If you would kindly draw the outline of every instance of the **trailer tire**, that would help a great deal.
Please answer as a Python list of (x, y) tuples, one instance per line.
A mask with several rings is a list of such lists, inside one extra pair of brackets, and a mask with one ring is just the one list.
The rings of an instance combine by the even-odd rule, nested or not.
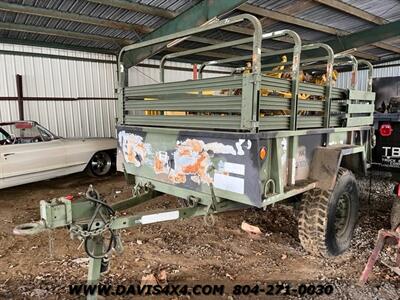
[(396, 230), (396, 228), (400, 226), (400, 199), (397, 198), (397, 196), (394, 200), (391, 212), (391, 228), (392, 230)]
[(337, 177), (335, 185), (332, 191), (322, 190), (317, 188), (304, 193), (300, 207), (299, 222), (299, 235), (300, 241), (304, 249), (314, 255), (325, 257), (338, 256), (350, 247), (351, 241), (356, 223), (358, 219), (359, 199), (359, 192), (355, 177), (349, 170), (340, 167)]

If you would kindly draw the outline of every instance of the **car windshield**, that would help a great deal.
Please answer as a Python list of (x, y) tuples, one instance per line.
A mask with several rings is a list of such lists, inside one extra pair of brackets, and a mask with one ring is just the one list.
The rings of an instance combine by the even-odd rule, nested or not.
[(49, 141), (58, 138), (49, 131), (43, 127), (34, 122), (26, 121), (18, 121), (20, 122), (0, 123), (0, 145), (18, 144), (22, 144), (44, 142)]

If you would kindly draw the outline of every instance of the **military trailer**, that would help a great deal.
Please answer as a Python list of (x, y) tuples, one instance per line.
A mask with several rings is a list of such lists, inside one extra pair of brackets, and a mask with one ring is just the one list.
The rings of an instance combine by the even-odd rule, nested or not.
[[(70, 201), (64, 198), (42, 201), (40, 206), (41, 222), (19, 226), (14, 230), (18, 234), (31, 234), (47, 229), (67, 227), (73, 235), (82, 239), (87, 253), (91, 258), (89, 268), (89, 283), (97, 283), (106, 261), (105, 257), (111, 250), (122, 251), (120, 229), (158, 222), (202, 216), (206, 225), (215, 224), (213, 215), (225, 211), (253, 207), (267, 209), (270, 205), (294, 197), (301, 198), (299, 221), (299, 233), (302, 246), (312, 254), (325, 257), (340, 255), (349, 247), (357, 218), (359, 202), (357, 184), (353, 173), (363, 174), (369, 166), (373, 133), (372, 127), (375, 96), (370, 85), (367, 91), (355, 90), (358, 63), (365, 63), (372, 71), (372, 65), (365, 61), (357, 61), (352, 55), (334, 54), (330, 46), (320, 43), (303, 45), (298, 34), (290, 29), (264, 34), (259, 20), (252, 15), (243, 14), (195, 28), (126, 46), (121, 50), (118, 60), (118, 162), (133, 190), (132, 198), (116, 203), (107, 204), (92, 187), (82, 199)], [(123, 60), (129, 50), (172, 45), (202, 33), (242, 22), (252, 24), (254, 32), (253, 36), (162, 56), (160, 67), (160, 83), (141, 86), (129, 86)], [(247, 49), (250, 54), (203, 62), (199, 72), (211, 66), (232, 68), (237, 71), (222, 76), (175, 82), (164, 82), (164, 62), (224, 48)], [(183, 208), (121, 217), (118, 212), (154, 198), (161, 194), (170, 194), (184, 200)], [(353, 73), (350, 89), (336, 88), (332, 77), (334, 65), (351, 64)], [(301, 80), (303, 69), (324, 65), (324, 84), (315, 84)], [(284, 38), (292, 42), (293, 48), (281, 51), (264, 50), (269, 39)], [(285, 53), (290, 58), (283, 62), (273, 62), (274, 57)], [(316, 57), (301, 58), (306, 53), (317, 53), (324, 55)], [(275, 75), (285, 69), (288, 76)]]

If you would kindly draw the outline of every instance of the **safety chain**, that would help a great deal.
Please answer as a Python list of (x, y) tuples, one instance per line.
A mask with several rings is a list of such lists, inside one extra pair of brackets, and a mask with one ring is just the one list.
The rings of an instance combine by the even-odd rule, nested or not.
[(93, 230), (84, 230), (81, 225), (75, 224), (71, 225), (70, 230), (72, 234), (80, 236), (85, 239), (85, 238), (98, 236), (102, 234), (106, 231), (109, 230), (113, 222), (117, 217), (115, 216), (110, 216), (110, 221), (106, 223), (103, 227)]
[[(213, 213), (217, 211), (216, 210), (217, 201), (214, 189), (213, 183), (211, 181), (209, 184), (210, 189), (211, 201), (207, 208), (206, 214), (204, 215), (203, 220), (206, 226), (210, 226), (208, 227), (214, 226), (215, 222), (215, 219)], [(212, 165), (211, 165), (208, 170), (210, 172), (214, 171), (215, 169), (216, 168)]]
[[(76, 224), (72, 224), (70, 228), (70, 232), (74, 235), (80, 236), (85, 239), (89, 237), (92, 238), (101, 235), (106, 231), (109, 230), (113, 222), (117, 217), (115, 216), (110, 216), (110, 220), (106, 223), (100, 228), (93, 230), (84, 230), (81, 225)], [(143, 185), (139, 183), (137, 184), (132, 188), (133, 196), (138, 196), (144, 193), (146, 193), (155, 188), (154, 187), (150, 182), (149, 182), (147, 182)]]

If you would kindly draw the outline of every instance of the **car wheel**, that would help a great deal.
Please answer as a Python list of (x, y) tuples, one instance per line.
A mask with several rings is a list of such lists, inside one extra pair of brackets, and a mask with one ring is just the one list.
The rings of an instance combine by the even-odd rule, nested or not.
[(95, 177), (107, 176), (108, 175), (112, 172), (114, 164), (113, 160), (109, 152), (103, 151), (94, 154), (87, 166), (87, 172), (90, 176)]

